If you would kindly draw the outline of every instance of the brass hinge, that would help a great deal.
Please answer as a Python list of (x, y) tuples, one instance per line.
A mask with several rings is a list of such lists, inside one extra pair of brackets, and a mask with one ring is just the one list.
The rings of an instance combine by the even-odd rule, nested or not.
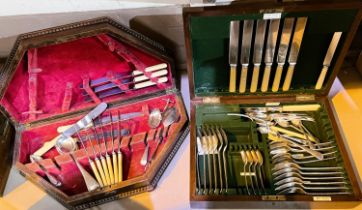
[(302, 95), (296, 95), (296, 101), (314, 101), (315, 99), (315, 95), (313, 94), (304, 94)]
[(220, 98), (218, 97), (204, 97), (202, 100), (203, 103), (212, 104), (220, 103)]

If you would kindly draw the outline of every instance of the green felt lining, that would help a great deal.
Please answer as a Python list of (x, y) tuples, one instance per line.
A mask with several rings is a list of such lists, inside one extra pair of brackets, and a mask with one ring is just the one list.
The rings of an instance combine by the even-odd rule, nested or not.
[[(219, 125), (224, 129), (228, 137), (229, 143), (227, 154), (228, 177), (229, 187), (227, 195), (248, 195), (247, 191), (245, 187), (245, 179), (239, 175), (243, 170), (244, 165), (240, 155), (241, 150), (259, 149), (264, 157), (264, 164), (263, 168), (265, 178), (266, 194), (271, 195), (276, 195), (274, 189), (274, 185), (271, 172), (272, 165), (269, 150), (267, 136), (256, 131), (257, 125), (247, 119), (234, 116), (229, 116), (225, 113), (240, 113), (246, 107), (259, 107), (262, 105), (229, 105), (196, 105), (196, 126), (199, 127), (203, 125)], [(315, 136), (322, 142), (332, 141), (333, 145), (337, 146), (336, 139), (331, 123), (330, 119), (322, 104), (322, 108), (314, 112), (303, 112), (314, 118), (316, 122), (303, 122), (304, 126)], [(204, 193), (204, 185), (203, 170), (204, 168), (203, 159), (205, 155), (200, 155), (198, 158), (199, 161), (201, 189), (197, 191), (199, 195), (214, 195), (220, 192), (209, 191), (209, 178), (207, 174), (206, 178), (206, 183), (207, 189)], [(300, 166), (340, 166), (344, 169), (344, 166), (339, 149), (336, 155), (337, 159), (315, 163), (304, 164)], [(351, 190), (351, 186), (347, 174), (345, 174), (347, 185)], [(249, 179), (247, 179), (249, 186), (249, 190), (252, 192)], [(206, 154), (206, 164), (209, 157)], [(212, 166), (213, 157), (210, 158)], [(212, 182), (214, 183), (214, 176), (212, 176)], [(218, 183), (218, 190), (220, 187), (220, 183)], [(208, 164), (205, 169), (208, 170)], [(216, 164), (217, 168), (220, 166)], [(217, 155), (215, 157), (217, 161)]]
[[(241, 15), (219, 16), (193, 16), (189, 19), (191, 42), (194, 86), (196, 96), (228, 95), (229, 77), (228, 48), (229, 50), (229, 24), (231, 20), (258, 19), (262, 19), (262, 14), (245, 14)], [(355, 9), (347, 10), (335, 10), (323, 11), (283, 13), (281, 18), (290, 17), (308, 17), (308, 21), (302, 42), (299, 56), (289, 93), (295, 94), (308, 93), (315, 93), (321, 90), (314, 90), (314, 87), (322, 68), (323, 61), (334, 32), (342, 31), (343, 33), (339, 44), (329, 69), (332, 70), (339, 54), (346, 39), (346, 36), (357, 13)], [(252, 94), (276, 94), (270, 91), (263, 93), (260, 92), (260, 86), (263, 73), (264, 65), (262, 65), (260, 74), (258, 91)], [(250, 64), (248, 77), (247, 90), (250, 86), (251, 74), (254, 65)], [(276, 65), (273, 65), (269, 85), (270, 89), (274, 75)], [(285, 64), (281, 83), (285, 80), (284, 79), (288, 65)], [(327, 82), (332, 72), (329, 70), (324, 84)], [(240, 74), (240, 64), (238, 70), (237, 81), (239, 80)], [(248, 90), (243, 95), (251, 94)], [(276, 93), (286, 93), (280, 91)], [(279, 29), (279, 36), (281, 34)]]

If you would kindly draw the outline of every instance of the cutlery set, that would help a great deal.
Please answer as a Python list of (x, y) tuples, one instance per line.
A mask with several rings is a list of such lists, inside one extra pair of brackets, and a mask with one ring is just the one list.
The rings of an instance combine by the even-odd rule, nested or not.
[[(228, 116), (237, 116), (239, 120), (251, 121), (250, 127), (245, 124), (224, 125), (228, 128), (206, 123), (201, 126), (197, 127), (196, 150), (196, 175), (197, 193), (203, 195), (236, 194), (254, 195), (283, 194), (328, 195), (338, 195), (351, 194), (350, 184), (341, 161), (336, 143), (332, 137), (318, 134), (315, 128), (319, 124), (328, 130), (330, 125), (325, 124), (326, 115), (321, 111), (323, 107), (319, 104), (297, 104), (299, 105), (261, 106), (240, 107), (243, 113), (224, 112)], [(243, 131), (238, 130), (252, 129), (248, 135)], [(255, 136), (253, 129), (260, 134)], [(205, 121), (211, 120), (210, 116)], [(234, 175), (240, 175), (239, 179)]]
[[(51, 145), (55, 147), (60, 154), (69, 154), (82, 176), (88, 191), (93, 191), (97, 189), (118, 184), (124, 180), (124, 157), (123, 152), (128, 149), (128, 153), (132, 156), (133, 151), (132, 146), (140, 142), (133, 143), (133, 137), (138, 134), (132, 134), (130, 129), (135, 122), (131, 119), (142, 117), (143, 121), (150, 122), (150, 120), (144, 119), (145, 114), (143, 112), (130, 112), (121, 114), (119, 110), (113, 111), (109, 111), (108, 114), (102, 114), (106, 111), (107, 104), (101, 103), (83, 118), (73, 125), (66, 125), (58, 127), (57, 131), (60, 133), (60, 137), (56, 138), (55, 144), (45, 144), (49, 151)], [(177, 122), (180, 116), (175, 106), (168, 107), (174, 103), (168, 99), (164, 110), (160, 115), (161, 120), (157, 125), (153, 124), (146, 124), (150, 129), (154, 129), (154, 137), (150, 140), (157, 141), (153, 154), (149, 157), (149, 152), (150, 148), (149, 143), (150, 138), (148, 138), (149, 131), (145, 132), (144, 142), (146, 146), (141, 160), (139, 164), (146, 170), (155, 158), (158, 153), (159, 148), (163, 141), (168, 135), (169, 129), (172, 124)], [(61, 187), (63, 185), (60, 179), (52, 174), (41, 163), (41, 155), (47, 151), (41, 148), (31, 156), (33, 162), (37, 164), (45, 175), (51, 184), (57, 187)], [(74, 153), (78, 150), (84, 150), (89, 166), (91, 173), (88, 172), (83, 165), (79, 162), (78, 158)], [(125, 122), (128, 126), (121, 126), (121, 122)], [(147, 117), (150, 118), (154, 117), (151, 112)], [(121, 144), (126, 137), (126, 144)], [(78, 147), (78, 141), (82, 147)]]
[[(229, 92), (236, 92), (237, 80), (237, 72), (239, 62), (241, 67), (238, 93), (245, 93), (247, 89), (250, 65), (252, 66), (249, 92), (253, 93), (258, 91), (265, 92), (270, 91), (274, 92), (283, 91), (289, 91), (291, 86), (295, 68), (297, 64), (300, 50), (301, 49), (304, 35), (307, 28), (308, 18), (304, 17), (292, 18), (294, 17), (289, 17), (282, 19), (230, 21), (229, 52), (230, 77), (229, 86)], [(323, 86), (326, 75), (341, 36), (343, 32), (336, 32), (332, 39), (324, 60), (322, 69), (319, 77), (316, 81), (315, 89), (319, 89)], [(271, 87), (269, 86), (271, 74), (274, 75)], [(271, 73), (275, 62), (276, 66), (275, 73)], [(263, 72), (263, 77), (259, 79), (260, 72)], [(283, 77), (284, 79), (281, 89), (280, 87)], [(239, 34), (242, 35), (239, 42)], [(283, 69), (287, 69), (284, 74)], [(238, 57), (239, 51), (240, 44), (240, 54)]]

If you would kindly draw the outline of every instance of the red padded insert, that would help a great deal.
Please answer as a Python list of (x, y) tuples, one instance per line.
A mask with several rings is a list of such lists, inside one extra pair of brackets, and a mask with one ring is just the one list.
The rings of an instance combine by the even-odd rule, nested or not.
[[(89, 37), (59, 44), (42, 47), (37, 49), (37, 67), (43, 71), (38, 74), (37, 102), (36, 106), (37, 110), (41, 110), (43, 113), (37, 115), (37, 119), (42, 119), (64, 113), (61, 109), (66, 87), (68, 81), (73, 83), (73, 94), (69, 112), (89, 107), (95, 104), (91, 102), (85, 103), (79, 87), (82, 83), (82, 76), (89, 76), (91, 80), (106, 76), (108, 71), (112, 71), (116, 73), (129, 74), (135, 67), (115, 53), (110, 51), (97, 37)], [(19, 63), (14, 76), (11, 81), (0, 103), (17, 121), (25, 123), (30, 122), (28, 114), (21, 114), (29, 110), (28, 69), (28, 65), (27, 54), (25, 54)], [(103, 101), (119, 100), (123, 100), (144, 94), (159, 91), (162, 87), (154, 86), (135, 90), (107, 98)], [(151, 66), (165, 62), (160, 59), (133, 47), (124, 42), (128, 49), (147, 66)], [(168, 66), (168, 81), (163, 88), (168, 88), (172, 87), (172, 77), (169, 63)]]

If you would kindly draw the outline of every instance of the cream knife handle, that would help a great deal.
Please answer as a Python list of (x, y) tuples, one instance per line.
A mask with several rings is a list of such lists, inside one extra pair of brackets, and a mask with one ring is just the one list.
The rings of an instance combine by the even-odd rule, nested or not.
[(113, 184), (115, 183), (114, 176), (113, 168), (111, 159), (109, 155), (107, 153), (106, 158), (107, 164), (109, 176), (110, 178), (110, 183)]
[(282, 90), (284, 91), (288, 91), (290, 88), (291, 83), (294, 72), (295, 66), (295, 64), (290, 64), (287, 71), (286, 77), (283, 84)]
[[(134, 89), (138, 89), (151, 86), (154, 85), (156, 85), (156, 83), (151, 81), (148, 81), (144, 82), (138, 83), (134, 85)], [(168, 79), (167, 77), (162, 77), (158, 78), (157, 82), (160, 83), (165, 83), (169, 80)]]
[(110, 177), (108, 171), (109, 173), (106, 161), (104, 157), (103, 156), (100, 158), (104, 174), (105, 174), (106, 184), (107, 186), (111, 185)]
[(247, 65), (243, 65), (241, 71), (240, 82), (239, 87), (239, 91), (240, 93), (244, 93), (246, 90), (247, 75), (248, 67)]
[(44, 143), (42, 147), (40, 148), (34, 153), (32, 155), (40, 157), (43, 155), (52, 148), (54, 147), (57, 141), (61, 136), (60, 135), (58, 136), (53, 139), (49, 141)]
[(272, 91), (275, 92), (277, 92), (279, 88), (281, 78), (283, 67), (283, 65), (278, 65), (277, 68), (273, 83), (272, 87)]
[(113, 168), (114, 166), (113, 170), (114, 168), (114, 182), (117, 183), (118, 183), (119, 178), (118, 175), (118, 167), (117, 158), (117, 154), (114, 152), (112, 152)]
[(327, 66), (323, 66), (323, 67), (320, 74), (316, 84), (315, 89), (319, 90), (320, 89), (321, 89), (325, 79), (327, 72), (329, 67)]
[(258, 85), (259, 76), (260, 68), (260, 64), (254, 64), (254, 67), (253, 72), (251, 85), (250, 90), (250, 92), (256, 92)]
[(100, 187), (103, 187), (104, 186), (103, 181), (102, 181), (99, 173), (95, 164), (92, 160), (89, 160), (90, 165), (93, 172), (96, 178), (98, 183), (99, 183)]
[(118, 174), (119, 174), (118, 178), (118, 182), (122, 182), (123, 180), (123, 156), (121, 152), (118, 152)]
[(271, 65), (266, 65), (264, 71), (262, 82), (261, 90), (262, 92), (266, 92), (268, 89), (270, 77), (271, 67)]
[(100, 160), (97, 158), (95, 160), (96, 165), (102, 181), (104, 187), (105, 185), (106, 187), (107, 183), (105, 176)]
[(236, 90), (236, 66), (230, 66), (230, 75), (229, 88), (229, 92), (235, 92)]

